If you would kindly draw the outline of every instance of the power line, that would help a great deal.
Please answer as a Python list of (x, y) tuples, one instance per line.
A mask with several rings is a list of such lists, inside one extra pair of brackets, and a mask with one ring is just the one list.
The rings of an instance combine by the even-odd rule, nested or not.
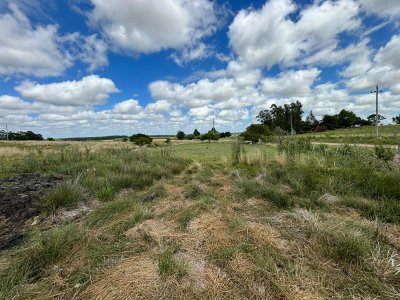
[(382, 93), (382, 90), (379, 90), (378, 85), (376, 85), (376, 89), (375, 91), (371, 91), (371, 93), (375, 93), (376, 95), (376, 113), (375, 117), (376, 129), (376, 135), (378, 138), (379, 134), (379, 122), (378, 105), (378, 97), (379, 93)]

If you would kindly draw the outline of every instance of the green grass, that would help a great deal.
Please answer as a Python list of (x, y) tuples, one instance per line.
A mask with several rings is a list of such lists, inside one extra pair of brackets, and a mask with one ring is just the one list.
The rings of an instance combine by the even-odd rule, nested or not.
[(379, 137), (376, 137), (375, 126), (365, 126), (357, 128), (340, 129), (318, 133), (319, 132), (313, 133), (301, 134), (300, 137), (307, 138), (311, 141), (321, 142), (342, 143), (347, 143), (351, 144), (355, 143), (360, 144), (388, 145), (396, 145), (400, 143), (400, 125), (387, 125), (379, 127)]
[(34, 282), (44, 275), (50, 266), (62, 259), (70, 255), (73, 248), (85, 241), (85, 233), (80, 230), (76, 225), (67, 225), (67, 226), (56, 228), (43, 232), (37, 232), (28, 240), (24, 246), (16, 252), (10, 267), (0, 274), (0, 298), (4, 297), (18, 284), (26, 282)]
[(60, 184), (56, 186), (47, 192), (41, 197), (40, 202), (41, 211), (45, 213), (49, 213), (53, 212), (59, 208), (63, 207), (67, 208), (71, 208), (75, 206), (80, 202), (87, 200), (87, 195), (85, 195), (85, 192), (81, 186), (76, 182), (67, 181)]

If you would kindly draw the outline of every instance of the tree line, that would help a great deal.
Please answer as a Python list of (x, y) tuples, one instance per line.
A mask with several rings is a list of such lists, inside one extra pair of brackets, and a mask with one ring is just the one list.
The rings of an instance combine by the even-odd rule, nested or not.
[(202, 134), (201, 134), (196, 128), (192, 134), (186, 134), (182, 131), (180, 129), (177, 133), (176, 138), (179, 140), (185, 140), (183, 139), (190, 140), (197, 139), (202, 141), (209, 140), (207, 141), (215, 140), (219, 140), (220, 138), (224, 138), (232, 136), (230, 132), (218, 132), (214, 127), (206, 133)]
[[(43, 136), (40, 134), (35, 133), (31, 131), (25, 131), (27, 132), (21, 131), (13, 132), (9, 131), (8, 134), (8, 140), (44, 140)], [(0, 133), (0, 140), (7, 140), (7, 132), (3, 130), (1, 130)]]
[[(289, 132), (294, 131), (298, 133), (316, 131), (324, 131), (345, 128), (374, 125), (375, 123), (375, 114), (371, 114), (365, 120), (351, 111), (343, 109), (338, 114), (325, 114), (319, 121), (312, 112), (303, 120), (303, 114), (302, 103), (298, 101), (294, 103), (286, 104), (282, 106), (272, 105), (269, 110), (262, 110), (257, 116), (257, 120), (262, 124), (266, 125), (272, 130), (279, 128), (284, 131)], [(392, 119), (395, 124), (400, 124), (400, 115)], [(378, 115), (378, 120), (379, 122), (387, 118), (379, 114)]]

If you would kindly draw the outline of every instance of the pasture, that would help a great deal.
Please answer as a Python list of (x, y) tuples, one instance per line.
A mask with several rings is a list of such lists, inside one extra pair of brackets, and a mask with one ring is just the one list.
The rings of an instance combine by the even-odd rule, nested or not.
[[(339, 146), (313, 145), (306, 139), (284, 137), (275, 145), (244, 145), (238, 142), (185, 142), (139, 148), (128, 142), (0, 142), (0, 197), (15, 198), (15, 203), (24, 203), (28, 197), (33, 210), (25, 205), (16, 205), (12, 216), (19, 216), (17, 223), (8, 214), (8, 203), (0, 200), (1, 218), (3, 248), (0, 253), (0, 299), (320, 299), (400, 299), (400, 165), (393, 160), (393, 150), (359, 148), (346, 145)], [(7, 188), (11, 177), (23, 192), (13, 193)]]

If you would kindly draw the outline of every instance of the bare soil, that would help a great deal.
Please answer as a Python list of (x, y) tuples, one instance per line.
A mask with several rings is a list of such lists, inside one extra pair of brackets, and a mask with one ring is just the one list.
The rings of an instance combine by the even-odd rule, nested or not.
[(4, 178), (0, 179), (0, 249), (7, 248), (17, 243), (22, 239), (26, 221), (40, 214), (39, 200), (44, 191), (51, 188), (64, 179), (62, 176), (52, 176), (44, 174), (36, 173), (34, 174), (24, 174), (9, 178)]

